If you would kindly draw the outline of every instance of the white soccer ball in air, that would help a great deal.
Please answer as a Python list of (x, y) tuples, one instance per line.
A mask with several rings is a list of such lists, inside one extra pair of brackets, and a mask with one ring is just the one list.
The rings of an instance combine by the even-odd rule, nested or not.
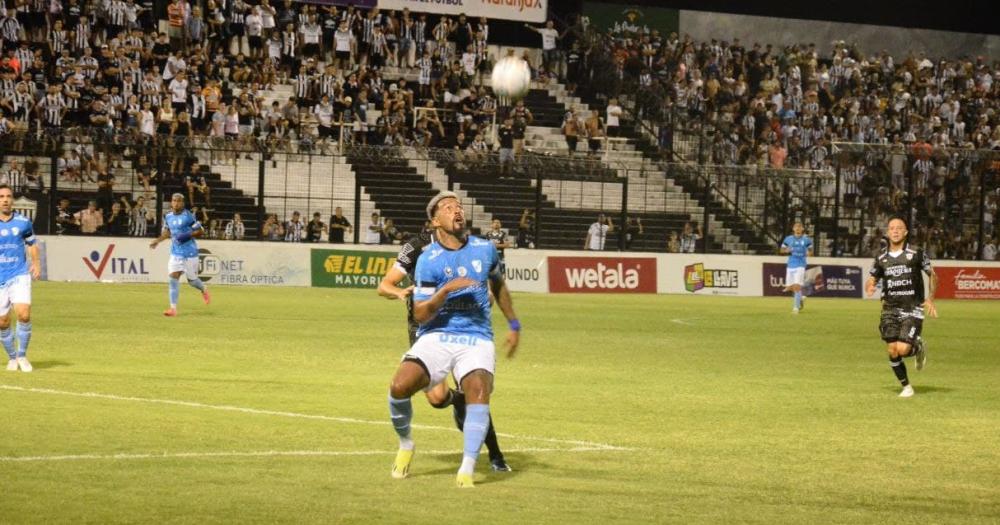
[(523, 59), (516, 57), (504, 57), (495, 64), (491, 74), (493, 92), (499, 97), (514, 100), (522, 98), (530, 90), (531, 73), (529, 65)]

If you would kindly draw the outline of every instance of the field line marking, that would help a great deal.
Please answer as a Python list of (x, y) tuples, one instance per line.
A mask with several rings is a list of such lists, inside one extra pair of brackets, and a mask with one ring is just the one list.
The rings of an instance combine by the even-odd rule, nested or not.
[[(342, 423), (390, 426), (392, 422), (386, 421), (378, 421), (332, 416), (242, 407), (227, 405), (215, 405), (189, 401), (125, 396), (92, 392), (78, 392), (64, 391), (44, 388), (24, 387), (0, 384), (0, 390), (56, 395), (158, 404), (244, 413), (337, 422)], [(501, 437), (579, 446), (580, 447), (591, 447), (609, 450), (625, 450), (625, 448), (603, 443), (584, 441), (500, 433), (496, 434)], [(457, 429), (439, 426), (414, 424), (412, 428), (430, 430), (457, 431)]]
[[(354, 456), (391, 456), (396, 454), (397, 450), (364, 450), (350, 451), (298, 450), (282, 451), (269, 450), (263, 451), (186, 452), (93, 454), (76, 454), (37, 456), (0, 456), (0, 463), (52, 462), (61, 461), (105, 460), (181, 459), (242, 458), (285, 457), (331, 457)], [(599, 447), (548, 448), (539, 447), (505, 449), (505, 453), (546, 453), (569, 452), (606, 452), (610, 449)], [(455, 455), (462, 454), (461, 450), (418, 450), (419, 455)]]

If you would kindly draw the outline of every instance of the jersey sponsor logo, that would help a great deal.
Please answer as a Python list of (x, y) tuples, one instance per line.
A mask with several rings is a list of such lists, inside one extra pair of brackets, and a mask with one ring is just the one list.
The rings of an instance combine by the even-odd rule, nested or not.
[(942, 298), (971, 299), (1000, 299), (1000, 267), (939, 267), (935, 269), (939, 277), (939, 286), (936, 296)]
[(101, 279), (106, 270), (110, 270), (110, 274), (114, 276), (121, 277), (148, 275), (149, 273), (145, 266), (145, 258), (114, 257), (113, 254), (116, 244), (109, 244), (102, 255), (98, 250), (91, 251), (88, 257), (83, 257), (82, 259), (86, 266), (97, 279)]
[(313, 249), (311, 253), (312, 286), (358, 288), (376, 288), (385, 272), (395, 264), (396, 258), (391, 252), (370, 252), (366, 251)]
[(548, 257), (549, 284), (551, 293), (656, 293), (656, 260), (651, 258), (601, 257)]
[(726, 269), (706, 269), (703, 263), (698, 263), (685, 266), (684, 273), (685, 289), (689, 292), (693, 293), (706, 288), (715, 289), (713, 292), (717, 292), (728, 289), (737, 289), (739, 286), (739, 271)]
[(475, 346), (478, 341), (477, 337), (470, 335), (462, 335), (442, 333), (439, 336), (439, 342), (450, 344), (458, 344), (466, 346)]

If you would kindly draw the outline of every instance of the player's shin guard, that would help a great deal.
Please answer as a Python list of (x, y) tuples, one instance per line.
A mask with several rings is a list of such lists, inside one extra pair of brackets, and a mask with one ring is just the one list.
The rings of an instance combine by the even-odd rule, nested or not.
[(488, 404), (469, 404), (466, 408), (466, 416), (464, 424), (464, 450), (462, 466), (459, 471), (460, 474), (472, 474), (489, 426), (490, 418)]
[(400, 399), (393, 398), (390, 394), (388, 398), (390, 415), (393, 426), (400, 439), (400, 444), (401, 448), (406, 448), (413, 449), (413, 444), (411, 435), (412, 405), (410, 398)]
[(17, 337), (19, 346), (17, 352), (17, 357), (25, 357), (31, 337), (32, 330), (32, 326), (30, 322), (19, 322), (17, 326)]
[(171, 308), (176, 308), (178, 302), (180, 289), (179, 283), (179, 279), (170, 276), (168, 288), (169, 290), (169, 299)]
[(890, 362), (894, 373), (902, 386), (906, 386), (909, 384), (906, 367), (902, 357), (890, 357)]
[(0, 330), (0, 339), (10, 359), (16, 359), (16, 350), (14, 344), (14, 333), (9, 327), (4, 329)]
[(203, 282), (199, 277), (194, 279), (189, 279), (188, 282), (191, 286), (203, 292), (205, 291), (205, 286)]

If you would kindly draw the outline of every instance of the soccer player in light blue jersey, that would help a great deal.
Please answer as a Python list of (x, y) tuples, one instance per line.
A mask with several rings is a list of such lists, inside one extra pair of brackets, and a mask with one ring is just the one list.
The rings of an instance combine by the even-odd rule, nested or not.
[(392, 477), (401, 479), (407, 477), (415, 446), (411, 432), (412, 408), (410, 398), (420, 390), (429, 391), (452, 374), (464, 393), (467, 405), (464, 426), (464, 455), (456, 480), (458, 487), (474, 487), (473, 473), (490, 421), (489, 404), (495, 368), (495, 355), (491, 317), (490, 288), (510, 326), (506, 341), (508, 358), (517, 351), (521, 326), (514, 311), (510, 294), (505, 285), (497, 251), (493, 242), (466, 234), (464, 212), (456, 194), (442, 191), (427, 205), (427, 214), (435, 230), (436, 243), (427, 248), (417, 260), (413, 293), (415, 322), (419, 323), (418, 340), (404, 356), (391, 382), (389, 397), (390, 416), (401, 443), (392, 470)]
[(807, 263), (805, 258), (812, 255), (813, 242), (804, 232), (804, 227), (801, 221), (796, 221), (793, 226), (793, 235), (789, 235), (783, 240), (780, 253), (789, 255), (786, 269), (785, 290), (794, 292), (793, 313), (797, 314), (804, 305), (804, 299), (802, 291)]
[(161, 236), (151, 242), (150, 247), (154, 250), (160, 242), (171, 238), (171, 255), (168, 263), (169, 283), (169, 308), (164, 312), (164, 316), (173, 317), (177, 316), (177, 306), (180, 290), (179, 279), (182, 273), (186, 276), (188, 283), (201, 292), (205, 304), (210, 304), (211, 298), (206, 286), (198, 277), (198, 268), (199, 264), (198, 249), (195, 239), (202, 236), (204, 229), (191, 211), (184, 209), (185, 200), (183, 194), (175, 193), (171, 199), (171, 211), (164, 216)]
[[(39, 252), (31, 221), (22, 215), (13, 211), (13, 191), (9, 185), (0, 184), (0, 338), (9, 358), (6, 370), (13, 371), (32, 372), (32, 367), (26, 356), (31, 336), (31, 281), (41, 276)], [(11, 329), (11, 318), (10, 311), (12, 307), (17, 318), (16, 339), (18, 344), (15, 349), (15, 335)], [(26, 253), (30, 258), (30, 265), (26, 257)]]

